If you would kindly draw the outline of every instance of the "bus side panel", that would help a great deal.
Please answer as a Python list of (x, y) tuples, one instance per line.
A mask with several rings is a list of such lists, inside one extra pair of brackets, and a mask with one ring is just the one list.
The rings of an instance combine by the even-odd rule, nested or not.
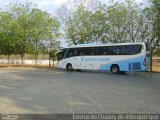
[(144, 71), (144, 69), (142, 65), (143, 65), (142, 58), (142, 56), (128, 60), (120, 62), (119, 61), (120, 71)]
[[(118, 64), (120, 68), (120, 71), (146, 71), (147, 69), (147, 67), (143, 64), (145, 57), (145, 55), (138, 55), (134, 57), (126, 56), (114, 56), (110, 57), (102, 56), (104, 57), (100, 56), (94, 57), (88, 56), (74, 57), (68, 58), (58, 61), (58, 68), (66, 68), (67, 63), (71, 63), (74, 70), (75, 69), (83, 69), (100, 70), (110, 70), (112, 64)], [(120, 59), (119, 60), (119, 61), (116, 60)]]
[(65, 60), (64, 59), (59, 61), (57, 63), (57, 68), (66, 68)]
[(112, 62), (101, 67), (100, 70), (110, 70), (111, 66), (114, 64), (115, 64), (119, 65), (120, 71), (146, 71), (146, 66), (143, 65), (143, 61), (144, 57), (140, 56), (140, 57), (130, 59), (118, 61)]

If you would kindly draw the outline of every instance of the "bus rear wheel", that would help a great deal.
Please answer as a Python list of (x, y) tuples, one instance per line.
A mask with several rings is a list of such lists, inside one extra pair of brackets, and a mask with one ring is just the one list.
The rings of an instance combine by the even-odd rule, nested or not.
[(72, 65), (73, 64), (68, 63), (66, 66), (66, 70), (68, 71), (72, 71), (73, 70)]
[(120, 72), (119, 66), (117, 65), (112, 65), (110, 71), (114, 74), (119, 74)]
[(83, 71), (80, 69), (76, 69), (76, 71), (81, 72)]

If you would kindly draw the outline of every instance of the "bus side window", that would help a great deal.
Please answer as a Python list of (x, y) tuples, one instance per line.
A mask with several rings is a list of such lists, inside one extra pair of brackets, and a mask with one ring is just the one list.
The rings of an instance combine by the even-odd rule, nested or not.
[(120, 51), (117, 46), (113, 46), (111, 47), (112, 55), (119, 55)]
[(126, 55), (126, 46), (120, 46), (120, 54), (122, 55)]
[(80, 56), (87, 55), (87, 51), (86, 50), (88, 49), (84, 48), (78, 48), (78, 55)]
[(103, 46), (99, 48), (99, 54), (102, 55), (110, 55), (111, 54), (110, 47), (106, 46)]
[(99, 49), (98, 47), (91, 47), (87, 48), (87, 55), (98, 55)]
[(135, 46), (131, 45), (129, 47), (128, 45), (126, 51), (127, 55), (131, 55), (135, 54)]
[(128, 46), (126, 46), (126, 54), (129, 55), (133, 55), (134, 54), (133, 49), (134, 48), (130, 45)]
[(99, 55), (105, 55), (106, 53), (106, 52), (103, 46), (99, 48)]
[(120, 55), (121, 53), (120, 54), (121, 50), (119, 46), (116, 46), (115, 49), (114, 54), (116, 55)]
[(126, 54), (128, 55), (132, 55), (140, 53), (142, 49), (142, 45), (129, 45), (131, 46), (127, 46), (126, 49)]
[(80, 54), (80, 56), (84, 55), (83, 52), (80, 52), (79, 56)]
[(135, 45), (134, 48), (135, 54), (136, 54), (140, 53), (142, 49), (142, 45)]
[(78, 51), (77, 49), (74, 49), (74, 56), (79, 56)]

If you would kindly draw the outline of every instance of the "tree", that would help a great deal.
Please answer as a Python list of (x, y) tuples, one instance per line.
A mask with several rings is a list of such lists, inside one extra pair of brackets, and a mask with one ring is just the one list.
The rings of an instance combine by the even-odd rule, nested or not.
[(107, 9), (107, 13), (108, 13), (107, 15), (109, 28), (108, 31), (107, 31), (110, 37), (110, 39), (109, 40), (114, 43), (121, 42), (119, 43), (124, 42), (126, 41), (126, 39), (125, 37), (127, 36), (126, 33), (127, 25), (126, 27), (127, 17), (128, 12), (126, 7), (124, 3), (121, 3), (118, 2), (114, 3), (111, 7), (110, 5)]
[(76, 6), (72, 5), (74, 7), (70, 7), (68, 8), (65, 4), (63, 7), (62, 12), (64, 14), (60, 14), (61, 23), (63, 23), (65, 29), (66, 37), (68, 38), (69, 44), (78, 44), (89, 43), (98, 42), (102, 43), (111, 42), (115, 43), (120, 42), (136, 42), (145, 41), (148, 36), (147, 37), (149, 27), (145, 21), (146, 16), (143, 12), (143, 8), (138, 4), (135, 2), (131, 0), (126, 0), (125, 4), (121, 2), (110, 1), (110, 5), (108, 6), (105, 4), (100, 3), (96, 4), (96, 6), (94, 10), (89, 8), (86, 4), (85, 2), (80, 2), (75, 5)]
[(58, 50), (52, 50), (49, 52), (49, 56), (50, 58), (53, 62), (53, 69), (55, 65), (54, 66), (54, 62), (56, 59), (56, 51)]
[(17, 24), (15, 20), (13, 19), (12, 18), (11, 14), (7, 11), (5, 12), (1, 12), (0, 15), (0, 30), (1, 28), (0, 33), (0, 48), (1, 54), (7, 55), (8, 57), (8, 66), (10, 63), (10, 56), (15, 53), (15, 47), (16, 43), (15, 38), (16, 40), (17, 36), (15, 29), (17, 28)]
[(91, 40), (92, 29), (91, 18), (90, 20), (92, 13), (85, 8), (86, 7), (82, 5), (81, 4), (75, 12), (74, 11), (73, 17), (69, 19), (68, 24), (68, 29), (66, 29), (67, 36), (68, 36), (70, 44), (72, 41), (73, 43), (74, 44), (80, 44), (89, 43), (92, 39)]
[(109, 41), (109, 37), (107, 33), (106, 35), (107, 31), (109, 31), (109, 24), (107, 22), (108, 19), (106, 14), (105, 11), (107, 6), (103, 4), (98, 3), (100, 4), (99, 5), (97, 9), (92, 13), (91, 19), (92, 29), (91, 27), (92, 31), (92, 38), (90, 39), (94, 40), (92, 41), (98, 43), (100, 42), (105, 43)]
[(95, 6), (95, 4), (94, 0), (76, 0), (72, 3), (69, 3), (62, 6), (63, 7), (59, 9), (59, 14), (58, 12), (59, 18), (60, 20), (65, 33), (65, 37), (66, 37), (69, 44), (80, 44), (94, 42), (94, 40), (92, 40), (92, 23), (91, 19), (93, 7)]
[(32, 40), (33, 45), (34, 43), (34, 48), (33, 52), (35, 56), (35, 66), (37, 66), (37, 64), (38, 56), (42, 49), (43, 52), (43, 48), (44, 48), (42, 43), (42, 39), (43, 40), (45, 39), (45, 35), (47, 31), (46, 32), (47, 22), (46, 20), (48, 16), (48, 13), (41, 11), (40, 9), (34, 8), (33, 10), (32, 8), (31, 15), (30, 13), (32, 20), (31, 18), (31, 22), (32, 30), (31, 28), (30, 33)]
[(17, 35), (18, 35), (16, 40), (16, 44), (15, 49), (16, 49), (15, 54), (19, 54), (22, 60), (22, 66), (23, 64), (24, 55), (29, 52), (29, 50), (31, 47), (32, 46), (30, 40), (31, 42), (31, 40), (30, 36), (29, 31), (32, 27), (30, 23), (30, 18), (31, 20), (30, 13), (30, 12), (32, 8), (30, 3), (26, 3), (24, 4), (10, 4), (9, 8), (8, 8), (11, 15), (12, 15), (12, 19), (16, 19), (15, 20), (17, 24), (17, 29), (15, 29)]
[(160, 0), (151, 0), (152, 4), (151, 9), (152, 9), (153, 17), (152, 15), (153, 19), (153, 28), (154, 32), (153, 37), (151, 42), (152, 44), (152, 49), (154, 50), (158, 47), (160, 46)]
[(8, 60), (10, 55), (15, 54), (19, 54), (22, 60), (22, 66), (23, 64), (23, 60), (26, 53), (34, 53), (35, 57), (36, 61), (37, 60), (39, 53), (40, 53), (49, 49), (45, 47), (45, 43), (49, 40), (51, 44), (49, 45), (54, 45), (54, 47), (59, 44), (55, 44), (57, 39), (60, 35), (59, 31), (60, 25), (56, 17), (35, 7), (30, 3), (19, 4), (15, 4), (13, 3), (8, 6), (4, 11), (0, 13), (0, 29), (0, 50), (2, 54), (8, 55)]

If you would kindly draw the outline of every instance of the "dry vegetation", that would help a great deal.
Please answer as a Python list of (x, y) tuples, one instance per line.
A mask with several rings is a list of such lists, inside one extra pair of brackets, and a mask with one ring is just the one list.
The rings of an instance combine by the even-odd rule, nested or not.
[[(50, 57), (49, 56), (48, 54), (40, 54), (38, 57), (38, 59), (42, 60), (46, 60)], [(35, 56), (31, 54), (26, 54), (24, 57), (24, 59), (35, 59)], [(19, 55), (12, 55), (11, 54), (10, 59), (21, 59)], [(9, 56), (1, 55), (0, 54), (0, 59), (7, 59), (8, 57)]]
[(13, 64), (7, 65), (9, 64), (0, 64), (0, 69), (9, 69), (7, 68), (12, 69), (16, 69), (14, 68), (19, 69), (34, 69), (38, 68), (39, 70), (39, 68), (48, 69), (55, 69), (57, 68), (52, 66), (54, 65), (52, 63), (50, 67), (49, 68), (49, 64), (39, 65), (39, 63), (36, 67), (34, 64), (30, 65), (25, 65), (25, 63), (22, 67), (22, 65)]
[(153, 61), (153, 71), (156, 72), (160, 72), (160, 61)]

